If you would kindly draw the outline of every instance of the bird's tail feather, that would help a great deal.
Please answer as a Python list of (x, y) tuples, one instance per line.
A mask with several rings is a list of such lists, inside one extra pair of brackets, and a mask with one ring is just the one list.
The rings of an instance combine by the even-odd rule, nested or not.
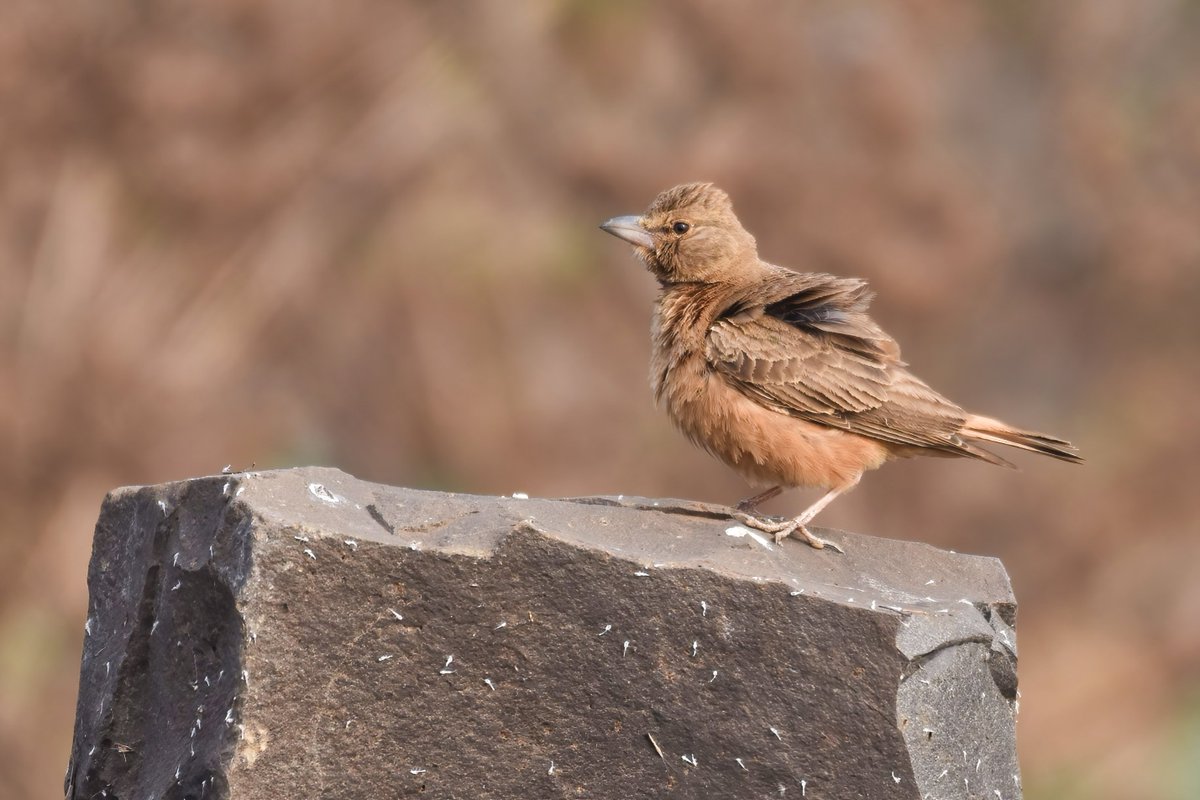
[(978, 415), (970, 415), (962, 427), (960, 435), (971, 440), (997, 443), (1045, 455), (1072, 463), (1082, 463), (1083, 459), (1078, 455), (1077, 450), (1070, 442), (1050, 435), (1017, 429), (995, 419)]

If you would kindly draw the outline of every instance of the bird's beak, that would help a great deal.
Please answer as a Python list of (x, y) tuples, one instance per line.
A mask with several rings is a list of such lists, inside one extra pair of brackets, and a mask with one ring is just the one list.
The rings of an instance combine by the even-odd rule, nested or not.
[(604, 222), (599, 227), (603, 230), (635, 246), (653, 249), (654, 243), (652, 236), (640, 224), (642, 218), (632, 215), (615, 217)]

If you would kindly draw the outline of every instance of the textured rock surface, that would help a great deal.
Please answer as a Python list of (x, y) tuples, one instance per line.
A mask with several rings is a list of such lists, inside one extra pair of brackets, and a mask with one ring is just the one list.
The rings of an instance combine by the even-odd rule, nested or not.
[(112, 493), (96, 528), (75, 740), (67, 778), (68, 797), (172, 798), (595, 797), (1019, 798), (1014, 740), (1015, 603), (999, 561), (943, 552), (924, 545), (826, 532), (848, 552), (817, 551), (794, 541), (769, 547), (706, 506), (630, 499), (532, 500), (419, 492), (366, 483), (329, 468), (228, 475)]

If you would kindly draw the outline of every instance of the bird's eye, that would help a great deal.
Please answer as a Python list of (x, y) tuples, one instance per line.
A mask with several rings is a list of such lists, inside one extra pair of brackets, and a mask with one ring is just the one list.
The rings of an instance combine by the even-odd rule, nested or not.
[(672, 228), (676, 234), (680, 234), (681, 235), (687, 233), (691, 226), (686, 221), (678, 221), (673, 224)]

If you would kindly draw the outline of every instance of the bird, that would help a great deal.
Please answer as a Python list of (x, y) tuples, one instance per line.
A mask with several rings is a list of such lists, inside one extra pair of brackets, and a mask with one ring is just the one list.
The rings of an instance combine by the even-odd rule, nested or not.
[[(752, 486), (767, 488), (730, 509), (733, 520), (772, 535), (777, 545), (790, 535), (816, 548), (842, 548), (812, 534), (808, 527), (819, 512), (858, 484), (862, 474), (895, 459), (921, 455), (970, 458), (1009, 468), (1015, 465), (984, 447), (1001, 444), (1078, 464), (1083, 460), (1070, 442), (965, 411), (909, 371), (897, 344), (867, 313), (873, 294), (864, 280), (816, 272), (799, 272), (760, 260), (755, 239), (740, 223), (727, 193), (710, 182), (680, 184), (659, 194), (643, 214), (610, 218), (599, 227), (630, 244), (659, 284), (651, 326), (652, 347), (650, 381), (655, 401), (687, 438), (735, 470)], [(791, 488), (822, 488), (823, 495), (796, 517), (782, 520), (761, 515), (757, 506)]]

